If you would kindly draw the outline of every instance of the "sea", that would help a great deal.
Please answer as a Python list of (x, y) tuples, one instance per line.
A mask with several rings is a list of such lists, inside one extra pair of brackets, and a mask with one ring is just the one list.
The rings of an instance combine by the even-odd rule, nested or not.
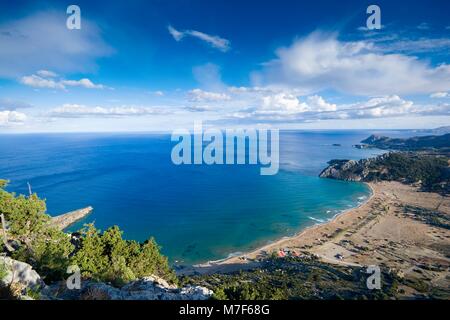
[(284, 237), (293, 235), (310, 226), (328, 221), (335, 216), (364, 202), (370, 195), (370, 189), (363, 183), (339, 181), (319, 178), (318, 175), (331, 159), (358, 159), (374, 156), (385, 151), (374, 149), (357, 149), (352, 146), (376, 131), (311, 131), (280, 131), (280, 169), (277, 175), (261, 175), (258, 165), (174, 165), (171, 159), (171, 151), (176, 142), (172, 142), (170, 134), (160, 133), (95, 133), (7, 134), (0, 135), (0, 179), (10, 180), (7, 191), (28, 194), (28, 182), (33, 191), (46, 200), (48, 214), (54, 216), (88, 206), (95, 208), (89, 216), (69, 227), (68, 231), (76, 231), (92, 221), (100, 231), (117, 224), (122, 230), (124, 238), (142, 241), (154, 237), (163, 252), (173, 264), (192, 264), (221, 259), (248, 251)]

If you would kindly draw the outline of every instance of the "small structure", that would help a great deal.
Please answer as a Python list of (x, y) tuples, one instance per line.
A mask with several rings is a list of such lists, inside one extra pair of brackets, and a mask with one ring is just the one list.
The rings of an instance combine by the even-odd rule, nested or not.
[(344, 256), (343, 255), (338, 253), (338, 254), (335, 255), (335, 259), (336, 258), (339, 260), (343, 260)]
[(285, 251), (281, 250), (279, 250), (278, 255), (278, 257), (283, 258), (287, 255), (286, 254)]

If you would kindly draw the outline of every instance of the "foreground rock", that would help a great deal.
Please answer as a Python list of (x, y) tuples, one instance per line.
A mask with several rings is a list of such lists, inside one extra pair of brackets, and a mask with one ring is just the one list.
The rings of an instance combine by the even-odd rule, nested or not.
[(213, 291), (200, 286), (190, 286), (179, 288), (175, 285), (171, 285), (161, 278), (154, 276), (149, 276), (129, 283), (121, 288), (117, 288), (105, 283), (89, 281), (82, 281), (80, 290), (68, 290), (63, 282), (50, 286), (43, 292), (48, 299), (79, 300), (206, 300), (211, 298)]
[(58, 282), (47, 286), (38, 274), (29, 264), (12, 259), (8, 257), (0, 257), (0, 265), (5, 267), (7, 274), (0, 279), (0, 298), (15, 299), (72, 300), (206, 300), (211, 298), (214, 292), (202, 286), (188, 286), (179, 288), (175, 285), (170, 284), (163, 279), (155, 276), (146, 277), (129, 283), (121, 288), (117, 288), (105, 283), (86, 280), (82, 280), (80, 289), (69, 290), (66, 285), (65, 281)]
[(0, 279), (0, 287), (7, 289), (8, 293), (12, 295), (16, 298), (23, 299), (29, 299), (28, 295), (30, 291), (37, 291), (41, 288), (45, 287), (45, 284), (39, 275), (29, 264), (12, 259), (8, 257), (0, 257), (0, 264), (5, 270), (7, 274)]

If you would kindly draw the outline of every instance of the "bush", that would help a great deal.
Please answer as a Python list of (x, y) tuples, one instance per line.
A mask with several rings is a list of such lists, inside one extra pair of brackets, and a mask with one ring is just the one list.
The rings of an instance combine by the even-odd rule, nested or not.
[(81, 247), (74, 255), (71, 263), (77, 265), (80, 269), (83, 276), (102, 281), (110, 282), (119, 286), (137, 278), (151, 275), (155, 275), (163, 278), (171, 282), (176, 282), (176, 277), (173, 271), (169, 267), (167, 258), (161, 255), (158, 247), (153, 239), (151, 239), (142, 244), (135, 241), (124, 240), (122, 237), (122, 231), (116, 226), (107, 229), (103, 234), (91, 224), (85, 227), (81, 232), (82, 236)]
[(69, 261), (69, 255), (75, 249), (70, 242), (69, 236), (56, 228), (50, 225), (50, 216), (46, 214), (46, 207), (45, 200), (39, 199), (37, 195), (33, 194), (27, 197), (23, 195), (17, 196), (4, 190), (7, 184), (6, 180), (0, 180), (0, 214), (3, 214), (8, 224), (8, 240), (13, 240), (20, 245), (18, 249), (11, 253), (13, 258), (30, 264), (42, 276), (44, 280), (57, 280), (62, 278), (66, 271)]
[(0, 262), (0, 281), (5, 277), (7, 276), (8, 272), (6, 267), (5, 264)]

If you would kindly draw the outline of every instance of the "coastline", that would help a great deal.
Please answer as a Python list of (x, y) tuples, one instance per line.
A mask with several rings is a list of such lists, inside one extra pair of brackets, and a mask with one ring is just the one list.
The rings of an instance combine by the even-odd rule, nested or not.
[[(198, 274), (227, 273), (257, 268), (263, 259), (281, 250), (285, 252), (296, 252), (299, 256), (306, 255), (313, 255), (324, 262), (333, 264), (362, 267), (373, 264), (386, 266), (402, 275), (407, 274), (417, 277), (432, 278), (441, 285), (449, 285), (449, 275), (450, 260), (446, 254), (450, 230), (436, 227), (421, 221), (416, 217), (404, 213), (405, 207), (410, 206), (419, 207), (425, 210), (436, 210), (450, 216), (450, 198), (433, 193), (421, 192), (415, 187), (397, 182), (367, 183), (371, 191), (371, 195), (362, 203), (356, 207), (343, 211), (328, 221), (310, 226), (291, 237), (285, 237), (251, 251), (233, 257), (182, 268), (176, 272), (183, 275)], [(444, 266), (441, 268), (425, 268), (434, 265)], [(420, 273), (415, 270), (424, 266)]]
[(317, 222), (312, 225), (304, 228), (293, 235), (289, 236), (284, 236), (264, 245), (248, 251), (244, 252), (240, 252), (235, 254), (231, 253), (228, 257), (222, 259), (214, 260), (203, 263), (195, 264), (194, 267), (198, 267), (211, 266), (223, 263), (230, 262), (234, 262), (234, 258), (247, 258), (262, 253), (263, 251), (273, 249), (273, 247), (283, 243), (298, 239), (300, 239), (304, 234), (312, 229), (319, 228), (323, 226), (333, 222), (339, 217), (346, 214), (351, 212), (365, 205), (373, 198), (374, 194), (374, 190), (371, 184), (366, 182), (362, 182), (370, 189), (370, 193), (366, 199), (357, 205), (357, 206), (342, 210), (334, 215), (333, 217), (328, 220), (321, 222), (315, 221)]
[(235, 254), (230, 253), (228, 257), (196, 264), (189, 266), (185, 266), (181, 269), (177, 270), (177, 273), (184, 275), (199, 273), (231, 272), (238, 270), (250, 269), (258, 266), (258, 261), (253, 260), (262, 258), (261, 255), (267, 255), (264, 253), (270, 251), (274, 252), (274, 248), (291, 241), (301, 240), (304, 234), (308, 233), (334, 222), (338, 218), (364, 206), (371, 201), (375, 194), (374, 188), (371, 183), (363, 182), (369, 189), (370, 193), (367, 198), (361, 203), (354, 207), (343, 210), (337, 213), (329, 220), (322, 222), (318, 222), (310, 226), (304, 228), (291, 236), (284, 236), (264, 245), (245, 252), (239, 252)]

